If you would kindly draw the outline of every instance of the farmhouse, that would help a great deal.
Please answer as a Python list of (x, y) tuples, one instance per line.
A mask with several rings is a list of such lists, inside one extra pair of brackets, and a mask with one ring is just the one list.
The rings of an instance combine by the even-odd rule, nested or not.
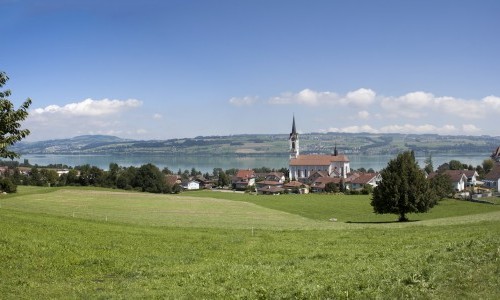
[(500, 191), (500, 163), (497, 163), (488, 174), (485, 175), (483, 179), (484, 184), (486, 187), (496, 189), (499, 193)]
[[(468, 179), (467, 175), (464, 173), (467, 171), (461, 170), (447, 170), (442, 172), (442, 173), (447, 175), (449, 176), (454, 190), (460, 192), (464, 190), (467, 185)], [(434, 172), (429, 174), (428, 178), (431, 179), (437, 175), (439, 173), (435, 172)]]
[(358, 190), (362, 189), (366, 185), (370, 185), (375, 188), (382, 179), (380, 173), (359, 173), (359, 176), (350, 180), (350, 189), (354, 190)]
[(293, 116), (292, 131), (289, 138), (290, 146), (289, 168), (290, 172), (290, 180), (297, 180), (303, 182), (307, 181), (307, 178), (317, 171), (325, 172), (330, 177), (341, 177), (346, 178), (348, 173), (350, 173), (350, 166), (348, 157), (345, 155), (339, 155), (336, 146), (333, 154), (327, 155), (318, 154), (302, 155), (299, 152), (299, 137), (296, 130), (295, 119)]
[(234, 188), (238, 190), (245, 190), (247, 187), (255, 185), (256, 175), (254, 171), (255, 170), (239, 170), (236, 174), (232, 179), (232, 183), (233, 187)]
[(187, 190), (196, 190), (200, 189), (200, 183), (195, 180), (187, 180), (182, 182), (182, 187)]

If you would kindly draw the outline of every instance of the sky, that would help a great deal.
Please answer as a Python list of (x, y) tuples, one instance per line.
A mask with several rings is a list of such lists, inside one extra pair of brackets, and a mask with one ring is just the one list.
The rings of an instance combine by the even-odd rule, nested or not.
[(22, 124), (31, 131), (28, 141), (65, 138), (89, 134), (105, 134), (134, 139), (165, 139), (220, 135), (290, 133), (293, 115), (300, 133), (315, 132), (432, 133), (447, 135), (500, 135), (500, 0), (422, 0), (416, 1), (372, 0), (303, 0), (166, 0), (162, 1), (32, 0), (0, 0), (0, 36), (2, 40), (0, 70), (6, 72), (10, 79), (3, 88), (13, 91), (9, 98), (17, 107), (28, 97), (32, 99), (29, 116)]

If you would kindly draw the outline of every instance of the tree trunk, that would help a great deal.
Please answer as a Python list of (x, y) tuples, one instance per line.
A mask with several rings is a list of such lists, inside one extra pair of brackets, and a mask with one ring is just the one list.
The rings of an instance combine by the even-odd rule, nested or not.
[(400, 216), (398, 221), (401, 222), (405, 222), (409, 221), (407, 217), (406, 218), (405, 213), (400, 213)]

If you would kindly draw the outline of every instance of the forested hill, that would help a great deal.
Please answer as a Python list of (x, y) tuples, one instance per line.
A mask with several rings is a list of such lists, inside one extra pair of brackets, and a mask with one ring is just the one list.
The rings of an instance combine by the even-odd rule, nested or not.
[[(73, 138), (32, 142), (19, 142), (11, 149), (21, 154), (150, 154), (173, 155), (179, 154), (204, 155), (282, 155), (288, 151), (288, 135), (261, 135), (210, 136), (180, 139), (158, 140), (130, 140), (113, 136), (99, 135), (92, 135), (78, 136)], [(312, 133), (300, 135), (300, 147), (301, 153), (332, 153), (335, 144), (341, 153), (382, 154), (393, 154), (409, 149), (420, 153), (430, 151), (464, 153), (484, 153), (491, 152), (500, 145), (500, 137), (482, 136), (449, 136), (431, 135), (375, 134)]]

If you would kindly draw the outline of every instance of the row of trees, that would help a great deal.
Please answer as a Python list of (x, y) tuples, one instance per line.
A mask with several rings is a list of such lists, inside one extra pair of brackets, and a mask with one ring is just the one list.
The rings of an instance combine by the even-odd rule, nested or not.
[(452, 160), (439, 166), (435, 170), (433, 165), (432, 154), (430, 154), (424, 162), (425, 166), (424, 165), (424, 170), (429, 174), (435, 171), (442, 172), (448, 170), (473, 170), (477, 171), (479, 176), (483, 176), (492, 170), (495, 163), (494, 159), (489, 158), (484, 160), (481, 165), (478, 165), (475, 167), (469, 164), (469, 165), (463, 163), (458, 160)]
[[(0, 190), (7, 192), (14, 192), (16, 188), (7, 188), (18, 185), (49, 186), (91, 186), (112, 188), (157, 193), (177, 193), (181, 191), (181, 187), (177, 184), (170, 185), (166, 179), (166, 175), (177, 175), (181, 180), (185, 180), (195, 177), (201, 177), (212, 180), (215, 186), (223, 187), (231, 185), (231, 177), (237, 173), (238, 169), (232, 169), (224, 170), (221, 168), (214, 168), (212, 173), (208, 173), (203, 174), (194, 168), (190, 170), (179, 170), (175, 173), (166, 167), (162, 170), (152, 164), (146, 164), (139, 167), (124, 167), (112, 162), (107, 171), (95, 166), (87, 165), (77, 166), (73, 168), (58, 165), (45, 167), (31, 166), (28, 172), (21, 172), (20, 165), (27, 167), (26, 161), (23, 165), (15, 161), (0, 161), (0, 165), (9, 167), (9, 171), (5, 172), (4, 177), (5, 185), (0, 180)], [(254, 169), (257, 173), (282, 172), (286, 171), (286, 169), (277, 170), (263, 167)], [(69, 172), (59, 175), (56, 170), (62, 167), (66, 167)]]

